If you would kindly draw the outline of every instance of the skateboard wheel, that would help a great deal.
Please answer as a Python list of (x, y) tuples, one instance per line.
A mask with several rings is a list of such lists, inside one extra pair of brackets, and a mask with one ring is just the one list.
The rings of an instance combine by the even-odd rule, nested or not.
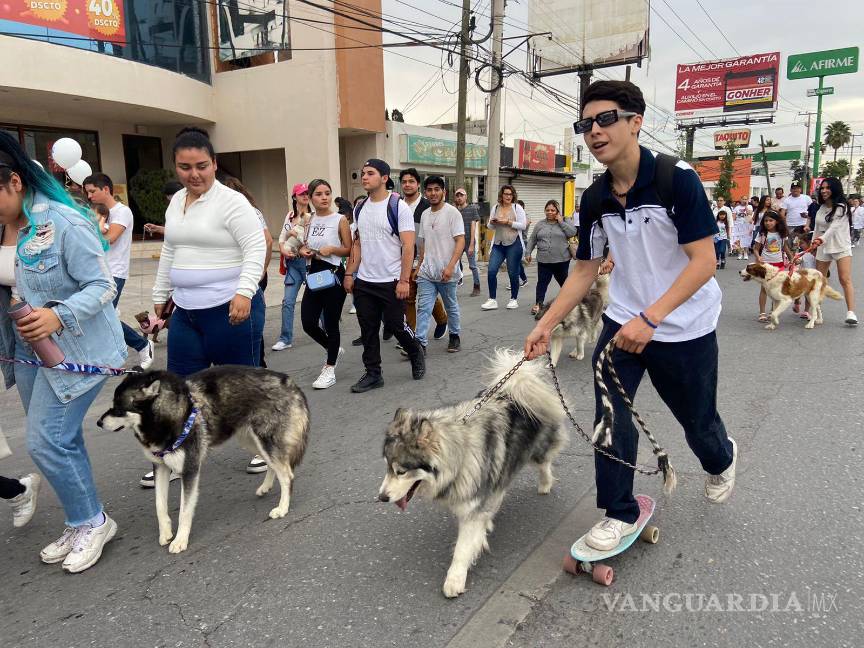
[(592, 577), (595, 583), (605, 586), (611, 585), (614, 577), (614, 572), (612, 568), (608, 566), (599, 564), (593, 566)]
[(562, 567), (564, 571), (573, 575), (578, 575), (581, 569), (579, 563), (568, 553), (564, 558)]
[(659, 528), (655, 526), (646, 526), (640, 534), (640, 538), (645, 542), (651, 544), (655, 544), (659, 541), (659, 537), (660, 533)]

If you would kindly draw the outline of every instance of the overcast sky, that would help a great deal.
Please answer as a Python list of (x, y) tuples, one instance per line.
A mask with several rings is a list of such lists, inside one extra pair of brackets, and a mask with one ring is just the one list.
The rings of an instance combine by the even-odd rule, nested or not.
[[(781, 51), (780, 104), (773, 124), (751, 126), (755, 140), (762, 134), (784, 146), (804, 144), (806, 118), (797, 115), (800, 111), (816, 109), (816, 99), (806, 97), (806, 90), (817, 86), (818, 79), (786, 80), (786, 58), (789, 54), (864, 45), (864, 0), (832, 0), (822, 5), (827, 11), (818, 12), (816, 4), (799, 0), (702, 0), (702, 4), (726, 35), (720, 34), (694, 0), (652, 0), (651, 23), (651, 57), (643, 69), (633, 68), (631, 79), (641, 86), (649, 103), (657, 107), (646, 115), (646, 127), (660, 139), (675, 147), (677, 135), (673, 118), (661, 115), (663, 111), (673, 114), (676, 64), (714, 59), (708, 48), (721, 58), (737, 56), (733, 47), (743, 55)], [(439, 51), (424, 47), (389, 49), (384, 55), (387, 108), (402, 108), (426, 85), (420, 100), (405, 113), (406, 122), (422, 124), (456, 121), (457, 59), (450, 69)], [(504, 114), (505, 143), (510, 145), (515, 137), (557, 144), (563, 140), (565, 127), (572, 123), (574, 114), (534, 91), (534, 98), (525, 83), (508, 78)], [(827, 77), (825, 85), (835, 87), (835, 94), (824, 98), (823, 125), (832, 120), (845, 120), (856, 134), (864, 132), (864, 68), (857, 73)], [(460, 0), (382, 0), (384, 15), (424, 22), (435, 29), (458, 29)], [(507, 0), (505, 37), (527, 33), (528, 0)], [(471, 117), (483, 118), (485, 96), (471, 81), (468, 108)], [(574, 96), (579, 95), (576, 75), (548, 78), (550, 84)], [(478, 33), (488, 31), (489, 0), (472, 0), (472, 6), (478, 14)], [(712, 129), (697, 130), (696, 151), (713, 148)], [(507, 60), (525, 70), (527, 64), (524, 48), (512, 54)], [(610, 78), (624, 78), (624, 68), (610, 68), (600, 72)], [(699, 38), (695, 37), (673, 14), (670, 5)], [(658, 17), (658, 13), (680, 34), (680, 38)], [(856, 141), (855, 162), (863, 155)], [(848, 158), (848, 148), (838, 155)]]

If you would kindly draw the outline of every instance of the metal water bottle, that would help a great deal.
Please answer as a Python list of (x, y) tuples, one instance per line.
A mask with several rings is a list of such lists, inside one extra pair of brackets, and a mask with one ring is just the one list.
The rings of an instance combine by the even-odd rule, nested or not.
[[(41, 340), (30, 343), (36, 354), (46, 367), (53, 367), (64, 361), (65, 355), (56, 343), (50, 336)], [(30, 304), (22, 301), (11, 307), (8, 311), (9, 316), (14, 320), (18, 320), (23, 318), (30, 314), (33, 310)]]

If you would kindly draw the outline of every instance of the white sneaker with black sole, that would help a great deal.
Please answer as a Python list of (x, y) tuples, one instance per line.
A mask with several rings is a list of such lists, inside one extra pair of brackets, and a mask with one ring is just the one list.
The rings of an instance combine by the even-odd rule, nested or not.
[(250, 474), (256, 474), (263, 473), (267, 471), (268, 467), (266, 463), (263, 458), (259, 455), (255, 455), (249, 463), (246, 468), (246, 472)]
[(845, 322), (847, 326), (854, 327), (858, 325), (858, 319), (856, 314), (852, 311), (848, 311), (846, 317)]
[(152, 364), (154, 360), (155, 346), (153, 340), (147, 340), (147, 345), (145, 348), (138, 352), (138, 366), (140, 366), (142, 370), (147, 370)]
[(116, 535), (117, 525), (115, 521), (104, 513), (105, 522), (97, 527), (86, 526), (77, 528), (70, 552), (66, 556), (63, 562), (62, 568), (69, 573), (79, 573), (93, 566), (100, 559), (105, 545)]
[(276, 351), (280, 351), (292, 348), (293, 345), (285, 342), (279, 339), (271, 348), (271, 350)]
[[(140, 479), (139, 484), (144, 488), (155, 488), (155, 475), (153, 470), (147, 473)], [(180, 475), (172, 471), (168, 480), (172, 482), (182, 477)]]

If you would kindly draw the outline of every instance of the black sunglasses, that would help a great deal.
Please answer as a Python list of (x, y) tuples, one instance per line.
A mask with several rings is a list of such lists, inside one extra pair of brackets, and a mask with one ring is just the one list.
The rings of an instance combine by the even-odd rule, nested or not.
[(627, 111), (623, 111), (615, 109), (598, 113), (595, 117), (584, 118), (573, 123), (575, 134), (583, 134), (589, 132), (592, 128), (595, 121), (601, 127), (607, 127), (617, 122), (620, 118), (635, 117), (638, 113)]

